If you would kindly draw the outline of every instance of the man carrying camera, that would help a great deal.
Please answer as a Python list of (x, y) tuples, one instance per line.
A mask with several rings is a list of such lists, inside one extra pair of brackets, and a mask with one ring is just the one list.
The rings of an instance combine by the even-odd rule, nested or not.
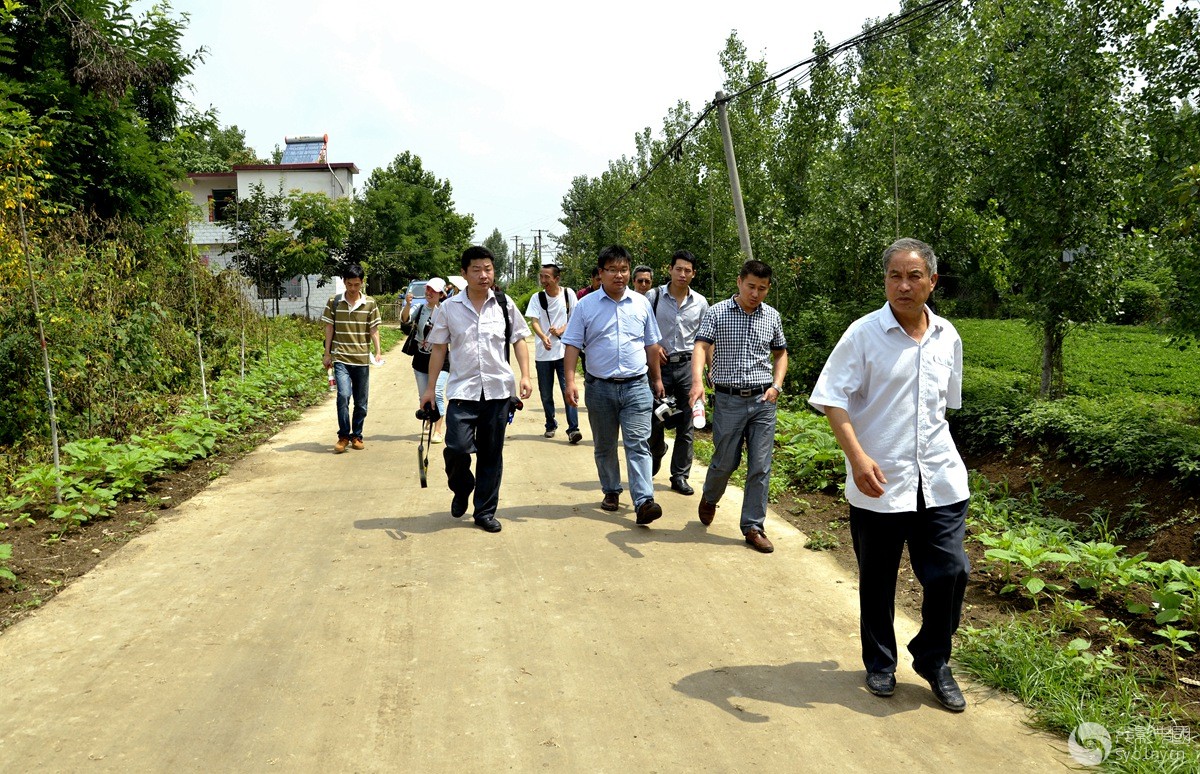
[(691, 406), (688, 402), (692, 385), (692, 360), (696, 334), (709, 307), (707, 298), (689, 287), (695, 276), (696, 257), (687, 250), (678, 250), (672, 257), (669, 270), (670, 282), (648, 293), (662, 337), (660, 354), (663, 383), (667, 401), (675, 404), (667, 410), (667, 419), (659, 420), (657, 410), (651, 431), (650, 446), (653, 459), (652, 474), (657, 474), (666, 451), (665, 431), (669, 427), (675, 429), (675, 440), (670, 467), (671, 488), (682, 495), (692, 495), (695, 491), (688, 483), (693, 456), (693, 425), (691, 419)]
[[(433, 328), (425, 340), (432, 345), (430, 373), (438, 373), (449, 348), (455, 351), (446, 388), (447, 422), (444, 453), (449, 487), (452, 491), (451, 515), (457, 519), (466, 513), (470, 496), (474, 492), (474, 518), (476, 525), (488, 532), (499, 532), (502, 526), (495, 516), (503, 467), (504, 434), (512, 412), (521, 405), (514, 394), (514, 373), (508, 361), (508, 348), (511, 343), (521, 374), (518, 393), (522, 401), (532, 394), (525, 340), (530, 334), (526, 322), (513, 301), (494, 288), (494, 257), (486, 247), (472, 246), (461, 255), (460, 266), (467, 283), (466, 290), (444, 301), (433, 320)], [(434, 386), (431, 382), (421, 397), (421, 408), (434, 411)], [(475, 474), (471, 470), (471, 453), (477, 456)]]

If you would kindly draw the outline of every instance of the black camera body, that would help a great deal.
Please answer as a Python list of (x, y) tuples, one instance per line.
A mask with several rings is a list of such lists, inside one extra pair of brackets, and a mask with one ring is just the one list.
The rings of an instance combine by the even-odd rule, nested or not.
[(421, 408), (416, 411), (415, 415), (417, 419), (426, 422), (436, 422), (442, 417), (437, 408), (435, 403), (425, 403)]

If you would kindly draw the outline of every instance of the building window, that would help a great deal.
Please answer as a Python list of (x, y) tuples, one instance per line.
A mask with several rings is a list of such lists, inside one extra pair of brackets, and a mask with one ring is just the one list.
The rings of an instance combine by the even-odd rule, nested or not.
[(209, 221), (214, 222), (219, 221), (225, 218), (227, 209), (235, 205), (237, 193), (235, 189), (214, 189), (212, 193), (208, 198), (209, 206)]

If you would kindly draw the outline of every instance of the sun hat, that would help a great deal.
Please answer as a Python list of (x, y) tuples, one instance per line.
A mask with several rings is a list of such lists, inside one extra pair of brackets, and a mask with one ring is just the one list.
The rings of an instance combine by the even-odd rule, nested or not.
[(432, 290), (437, 293), (441, 293), (445, 291), (446, 281), (439, 277), (435, 277), (428, 280), (426, 284), (427, 288)]
[(456, 287), (457, 289), (461, 291), (466, 289), (468, 285), (467, 280), (463, 277), (459, 275), (450, 276), (450, 283)]

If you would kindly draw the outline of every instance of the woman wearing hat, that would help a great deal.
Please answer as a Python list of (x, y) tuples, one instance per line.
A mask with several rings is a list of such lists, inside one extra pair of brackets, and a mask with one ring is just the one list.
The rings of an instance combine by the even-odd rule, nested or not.
[[(446, 297), (446, 283), (441, 277), (435, 277), (428, 280), (425, 287), (425, 304), (419, 308), (413, 320), (413, 335), (417, 342), (418, 347), (412, 363), (419, 396), (425, 392), (429, 379), (428, 367), (432, 345), (426, 343), (425, 339), (432, 327), (433, 315), (441, 301)], [(441, 443), (445, 424), (445, 403), (444, 392), (449, 370), (449, 358), (438, 375), (435, 385), (435, 399), (440, 418), (434, 425), (432, 439), (433, 443)]]

